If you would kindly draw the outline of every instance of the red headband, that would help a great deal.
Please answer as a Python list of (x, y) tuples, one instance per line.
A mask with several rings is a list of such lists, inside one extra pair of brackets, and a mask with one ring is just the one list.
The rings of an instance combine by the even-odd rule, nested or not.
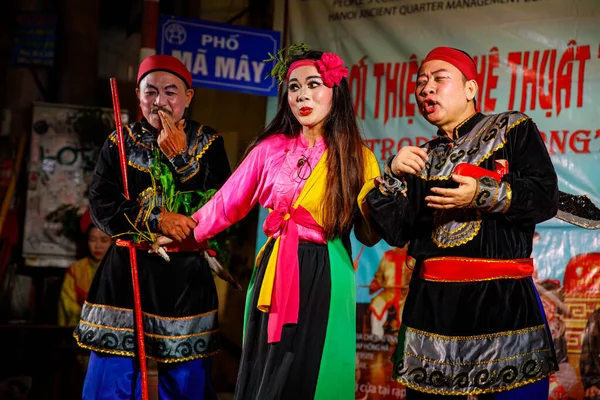
[(293, 62), (292, 64), (291, 64), (286, 75), (286, 80), (289, 80), (290, 75), (293, 70), (299, 67), (306, 66), (313, 66), (317, 67), (317, 65), (316, 60), (308, 59), (304, 59)]
[(459, 50), (448, 47), (437, 47), (429, 52), (425, 58), (421, 63), (421, 68), (425, 62), (435, 60), (439, 60), (447, 62), (451, 64), (463, 73), (467, 80), (477, 80), (477, 73), (475, 64), (469, 56)]
[(337, 55), (333, 53), (323, 53), (319, 60), (307, 59), (303, 59), (293, 62), (290, 66), (286, 75), (286, 80), (288, 80), (292, 71), (298, 67), (307, 66), (315, 66), (320, 74), (324, 84), (326, 86), (331, 88), (339, 84), (343, 78), (348, 76), (348, 68), (344, 67), (344, 61)]
[(155, 71), (164, 71), (169, 72), (179, 77), (186, 83), (188, 88), (192, 87), (192, 74), (180, 60), (172, 56), (164, 55), (153, 55), (146, 58), (140, 65), (137, 79), (137, 83), (139, 86), (140, 81), (148, 74)]

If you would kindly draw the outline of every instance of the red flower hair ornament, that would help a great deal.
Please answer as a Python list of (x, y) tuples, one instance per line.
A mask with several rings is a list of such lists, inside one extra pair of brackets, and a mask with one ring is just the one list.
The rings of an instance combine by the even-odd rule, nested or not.
[(348, 76), (348, 68), (344, 66), (344, 61), (337, 54), (331, 53), (323, 53), (321, 59), (317, 61), (317, 67), (322, 77), (324, 84), (329, 87), (332, 87), (339, 84), (343, 78)]
[(331, 88), (340, 84), (341, 79), (348, 76), (348, 68), (344, 66), (344, 61), (336, 54), (327, 52), (322, 54), (321, 59), (317, 60), (307, 59), (303, 59), (292, 63), (289, 68), (286, 77), (288, 80), (292, 71), (297, 68), (303, 66), (308, 66), (312, 65), (316, 67), (321, 76), (323, 82), (326, 86)]

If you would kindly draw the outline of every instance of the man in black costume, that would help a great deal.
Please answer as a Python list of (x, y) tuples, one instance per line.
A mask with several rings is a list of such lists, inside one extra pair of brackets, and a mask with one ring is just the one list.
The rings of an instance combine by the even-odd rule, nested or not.
[(406, 146), (386, 162), (386, 171), (379, 185), (368, 194), (367, 200), (375, 227), (390, 245), (401, 247), (410, 242), (408, 254), (417, 260), (404, 310), (398, 344), (394, 357), (394, 378), (407, 387), (407, 399), (435, 399), (441, 395), (466, 397), (477, 394), (479, 399), (548, 399), (548, 377), (557, 367), (553, 345), (531, 274), (533, 270), (531, 255), (535, 225), (556, 215), (558, 203), (557, 177), (545, 146), (534, 122), (524, 114), (512, 111), (487, 116), (478, 112), (475, 97), (478, 89), (475, 64), (469, 55), (457, 49), (440, 47), (431, 51), (421, 64), (416, 84), (415, 97), (421, 113), (427, 121), (438, 128), (438, 137), (420, 147)]
[[(182, 118), (194, 95), (192, 76), (183, 63), (171, 56), (156, 55), (146, 58), (140, 65), (136, 92), (144, 118), (124, 127), (128, 183), (130, 201), (124, 197), (116, 132), (111, 134), (103, 147), (93, 175), (89, 196), (92, 219), (97, 227), (111, 236), (136, 241), (141, 302), (142, 306), (147, 357), (158, 361), (160, 398), (214, 398), (210, 386), (210, 356), (217, 351), (218, 301), (211, 270), (201, 251), (207, 243), (198, 244), (190, 234), (196, 223), (188, 217), (210, 194), (209, 190), (219, 188), (231, 173), (222, 139), (212, 128)], [(74, 334), (80, 346), (92, 350), (83, 392), (83, 399), (133, 399), (140, 391), (136, 341), (134, 335), (134, 308), (129, 253), (125, 243), (118, 239), (101, 262), (83, 308), (80, 322)], [(147, 250), (159, 234), (175, 239), (175, 243), (165, 248), (170, 254), (170, 262)]]

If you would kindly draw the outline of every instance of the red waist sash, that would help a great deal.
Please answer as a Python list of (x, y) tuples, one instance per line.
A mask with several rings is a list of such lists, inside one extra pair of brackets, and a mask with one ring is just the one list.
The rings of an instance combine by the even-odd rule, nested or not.
[(533, 259), (529, 258), (523, 259), (491, 259), (459, 257), (435, 257), (423, 261), (420, 271), (420, 277), (426, 280), (448, 282), (459, 282), (480, 281), (500, 279), (519, 279), (529, 277), (533, 274)]
[[(208, 248), (208, 242), (206, 241), (200, 243), (196, 242), (192, 234), (185, 239), (181, 242), (177, 242), (175, 241), (162, 247), (168, 252), (188, 252), (197, 251)], [(138, 250), (149, 250), (151, 247), (151, 243), (147, 241), (141, 241), (143, 242), (133, 243), (134, 247)], [(117, 239), (116, 241), (116, 245), (122, 247), (128, 247), (129, 240)]]

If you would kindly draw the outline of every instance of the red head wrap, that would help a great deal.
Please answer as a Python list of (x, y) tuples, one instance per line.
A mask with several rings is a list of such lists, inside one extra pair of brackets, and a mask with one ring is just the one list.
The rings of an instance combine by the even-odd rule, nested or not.
[(427, 61), (438, 60), (448, 62), (461, 71), (464, 76), (469, 80), (477, 80), (477, 75), (476, 66), (473, 60), (468, 55), (461, 51), (450, 47), (437, 47), (430, 51), (423, 61), (421, 63), (421, 68)]
[(166, 55), (153, 55), (146, 58), (140, 65), (137, 79), (137, 83), (139, 86), (140, 81), (148, 74), (155, 71), (164, 71), (172, 73), (182, 79), (186, 84), (188, 88), (192, 87), (192, 74), (180, 60), (172, 56)]

